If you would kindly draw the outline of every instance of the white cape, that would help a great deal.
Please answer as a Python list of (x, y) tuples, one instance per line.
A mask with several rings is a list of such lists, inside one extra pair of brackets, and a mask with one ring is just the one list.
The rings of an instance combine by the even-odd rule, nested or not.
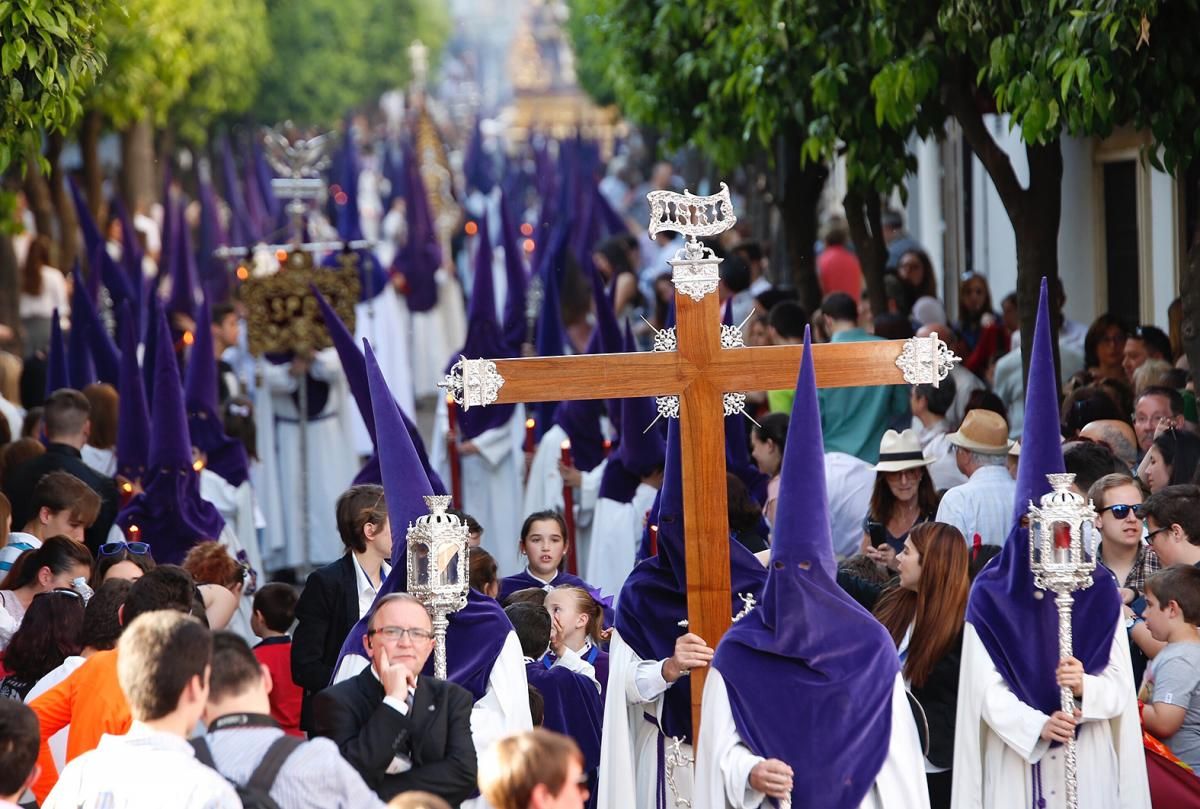
[[(499, 576), (513, 575), (524, 568), (518, 549), (520, 526), (525, 515), (517, 510), (521, 508), (521, 485), (524, 462), (522, 447), (524, 431), (524, 410), (518, 406), (508, 421), (471, 439), (479, 453), (460, 457), (462, 503), (456, 505), (477, 520), (485, 528), (481, 545), (497, 560)], [(446, 441), (448, 429), (446, 400), (439, 396), (436, 411), (432, 444), (429, 448), (430, 461), (449, 490), (453, 487)]]
[[(752, 753), (739, 737), (729, 703), (726, 686), (719, 670), (712, 668), (707, 673), (703, 696), (702, 730), (697, 751), (694, 809), (751, 809), (763, 805), (766, 795), (749, 787), (749, 773), (763, 758)], [(928, 809), (929, 801), (920, 742), (905, 690), (902, 675), (897, 673), (892, 696), (892, 729), (888, 754), (873, 786), (860, 805), (860, 809)], [(804, 784), (797, 778), (794, 793), (803, 794)]]
[[(644, 662), (622, 639), (614, 628), (609, 647), (609, 675), (602, 733), (597, 809), (656, 809), (658, 788), (658, 746), (661, 733), (657, 724), (646, 719), (647, 714), (660, 718), (663, 704), (662, 694), (648, 702), (642, 699), (636, 681), (638, 666)], [(676, 806), (676, 800), (692, 799), (694, 774), (690, 765), (674, 768), (673, 777), (678, 794), (673, 793), (669, 785), (665, 785), (668, 806)], [(681, 751), (690, 758), (694, 752), (691, 745), (684, 744)], [(665, 740), (669, 751), (670, 740)]]
[[(416, 421), (410, 347), (411, 316), (405, 302), (389, 282), (381, 292), (369, 301), (356, 304), (354, 339), (360, 349), (364, 338), (370, 342), (385, 379), (396, 401), (407, 416)], [(359, 456), (370, 456), (375, 450), (357, 407), (351, 407), (355, 450)]]
[[(1003, 809), (1030, 805), (1033, 787), (1032, 764), (1040, 763), (1040, 781), (1047, 809), (1061, 809), (1066, 806), (1063, 747), (1052, 749), (1039, 736), (1049, 716), (1021, 702), (1003, 680), (970, 622), (965, 625), (956, 724), (952, 805), (957, 809)], [(1081, 707), (1083, 715), (1077, 738), (1078, 804), (1081, 809), (1150, 809), (1150, 801), (1144, 753), (1127, 640), (1122, 620), (1114, 629), (1108, 666), (1099, 676), (1085, 675)]]
[(436, 384), (442, 380), (448, 361), (465, 342), (466, 332), (466, 317), (462, 290), (457, 280), (442, 268), (436, 274), (437, 287), (437, 304), (427, 312), (410, 313), (412, 325), (412, 383), (417, 397), (440, 394)]
[(592, 522), (592, 535), (586, 563), (587, 582), (607, 594), (619, 594), (624, 582), (635, 565), (646, 517), (658, 490), (645, 483), (639, 485), (631, 502), (624, 503), (602, 498), (598, 500)]

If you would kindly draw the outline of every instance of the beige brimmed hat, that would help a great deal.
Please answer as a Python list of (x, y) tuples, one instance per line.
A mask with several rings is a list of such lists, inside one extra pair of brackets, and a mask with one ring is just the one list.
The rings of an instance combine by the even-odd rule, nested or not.
[(925, 458), (917, 436), (914, 430), (908, 429), (900, 433), (889, 428), (882, 437), (880, 446), (879, 461), (874, 468), (876, 472), (895, 472), (929, 465), (933, 461)]
[(975, 409), (967, 413), (958, 431), (947, 436), (950, 443), (963, 449), (986, 455), (1007, 455), (1013, 443), (1008, 439), (1008, 426), (1004, 417), (993, 411), (982, 409)]

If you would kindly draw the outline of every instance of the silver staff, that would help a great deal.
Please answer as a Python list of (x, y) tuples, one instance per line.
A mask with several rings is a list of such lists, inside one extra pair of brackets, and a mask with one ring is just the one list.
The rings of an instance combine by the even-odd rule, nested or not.
[(468, 527), (455, 515), (446, 513), (452, 497), (430, 495), (423, 498), (430, 512), (409, 525), (406, 536), (407, 550), (407, 591), (422, 602), (432, 615), (435, 638), (435, 677), (445, 680), (447, 676), (446, 641), (449, 615), (465, 607), (468, 599), (469, 581), (467, 564), (468, 550)]
[[(1054, 592), (1059, 622), (1059, 659), (1073, 657), (1072, 622), (1073, 593), (1091, 586), (1096, 562), (1092, 549), (1083, 548), (1082, 528), (1085, 523), (1093, 523), (1097, 516), (1092, 503), (1070, 489), (1075, 474), (1049, 474), (1047, 478), (1053, 490), (1041, 498), (1041, 507), (1029, 503), (1029, 525), (1030, 566), (1037, 588)], [(1069, 809), (1078, 809), (1076, 744), (1073, 734), (1066, 745), (1065, 766), (1067, 805)], [(1077, 705), (1071, 688), (1063, 685), (1060, 689), (1061, 710), (1073, 717)]]

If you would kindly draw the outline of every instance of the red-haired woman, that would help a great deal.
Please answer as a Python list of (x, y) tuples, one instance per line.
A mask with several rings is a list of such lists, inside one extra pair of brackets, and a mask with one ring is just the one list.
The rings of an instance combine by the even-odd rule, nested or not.
[(908, 535), (899, 557), (899, 584), (883, 595), (873, 612), (896, 641), (917, 724), (926, 747), (925, 762), (931, 809), (949, 808), (960, 661), (964, 621), (969, 588), (967, 544), (958, 529), (944, 523), (930, 522), (916, 525)]

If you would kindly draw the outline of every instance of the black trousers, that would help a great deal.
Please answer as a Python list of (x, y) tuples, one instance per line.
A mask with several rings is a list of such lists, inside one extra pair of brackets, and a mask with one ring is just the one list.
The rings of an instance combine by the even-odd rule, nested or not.
[(951, 796), (952, 770), (938, 773), (926, 773), (927, 782), (931, 809), (951, 809)]

